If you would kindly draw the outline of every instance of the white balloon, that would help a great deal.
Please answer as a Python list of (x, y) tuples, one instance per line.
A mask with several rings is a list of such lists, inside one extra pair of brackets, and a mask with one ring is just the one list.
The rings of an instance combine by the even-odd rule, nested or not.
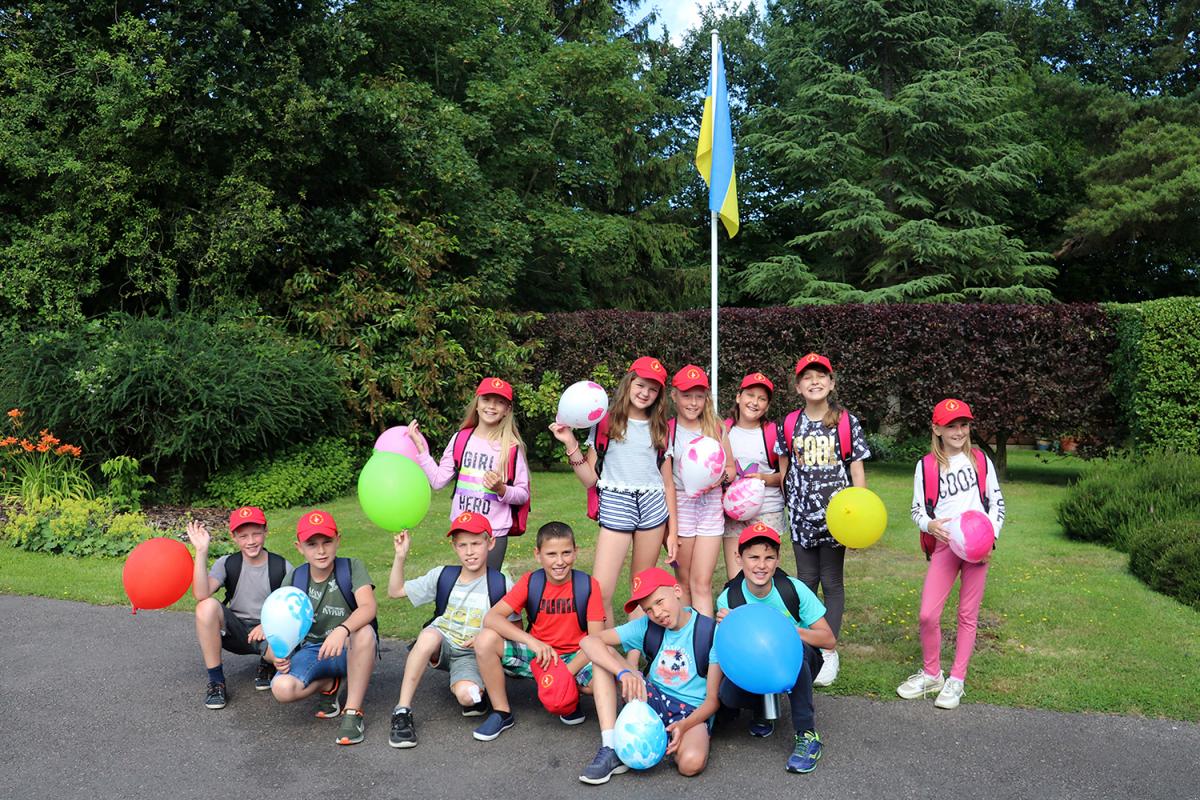
[(668, 742), (665, 727), (658, 714), (643, 701), (633, 700), (626, 704), (617, 718), (613, 736), (614, 749), (623, 763), (635, 769), (648, 769), (659, 763), (664, 756)]
[(685, 494), (689, 496), (696, 496), (720, 481), (725, 470), (725, 452), (720, 442), (709, 437), (701, 436), (691, 440), (685, 449), (678, 468)]
[(763, 481), (752, 477), (744, 477), (736, 480), (726, 489), (723, 498), (723, 504), (726, 514), (734, 520), (743, 521), (752, 519), (760, 513), (765, 499), (765, 485)]
[(264, 635), (273, 654), (278, 658), (286, 658), (303, 640), (314, 622), (314, 612), (312, 604), (306, 593), (295, 587), (285, 586), (274, 591), (264, 601), (260, 614), (260, 618)]
[(593, 381), (579, 381), (568, 387), (560, 398), (556, 418), (557, 423), (578, 429), (589, 428), (599, 423), (607, 414), (609, 399), (603, 387)]

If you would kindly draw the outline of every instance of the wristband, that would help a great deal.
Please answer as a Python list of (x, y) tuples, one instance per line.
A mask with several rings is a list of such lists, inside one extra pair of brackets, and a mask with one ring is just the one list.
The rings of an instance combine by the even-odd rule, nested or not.
[(345, 629), (347, 633), (348, 637), (353, 634), (352, 633), (348, 627), (344, 624), (339, 624), (339, 625), (335, 627), (339, 627)]
[(575, 449), (565, 453), (568, 459), (572, 456), (579, 452), (580, 448), (577, 444)]
[(619, 682), (624, 674), (631, 673), (631, 669), (626, 668), (618, 672), (615, 679)]

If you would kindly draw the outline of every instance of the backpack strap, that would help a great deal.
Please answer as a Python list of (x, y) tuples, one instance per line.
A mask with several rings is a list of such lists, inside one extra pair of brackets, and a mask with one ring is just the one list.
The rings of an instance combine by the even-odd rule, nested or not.
[(728, 608), (732, 609), (744, 605), (746, 601), (744, 590), (744, 573), (740, 572), (727, 582), (724, 587), (727, 593)]
[(293, 574), (293, 586), (306, 594), (307, 592), (310, 580), (310, 568), (307, 562), (297, 567)]
[(280, 588), (286, 575), (287, 567), (287, 563), (283, 557), (274, 553), (268, 553), (268, 573), (269, 587), (272, 592)]
[[(352, 589), (352, 574), (350, 558), (336, 557), (334, 563), (334, 575), (339, 589), (351, 613), (358, 609), (358, 604)], [(381, 658), (381, 653), (378, 632), (378, 621), (377, 616), (369, 622), (376, 634), (377, 656)]]
[(593, 441), (593, 448), (596, 452), (596, 457), (595, 472), (598, 479), (601, 473), (604, 457), (608, 448), (609, 443), (608, 428), (608, 418), (606, 415), (595, 427), (595, 435)]
[(673, 417), (667, 420), (667, 440), (665, 449), (658, 452), (658, 466), (661, 467), (665, 459), (667, 452), (673, 455), (676, 436), (677, 422), (677, 418)]
[(664, 627), (647, 619), (647, 627), (643, 637), (641, 650), (647, 662), (647, 671), (653, 671), (665, 632)]
[(439, 575), (435, 592), (435, 601), (434, 614), (422, 627), (427, 627), (440, 616), (445, 613), (451, 592), (461, 573), (462, 565), (444, 566)]
[(838, 443), (839, 455), (843, 465), (848, 485), (853, 487), (853, 480), (850, 470), (850, 460), (852, 452), (852, 440), (849, 413), (844, 408), (839, 417), (836, 432), (836, 438)]
[(788, 575), (784, 570), (777, 568), (772, 576), (773, 586), (779, 594), (790, 615), (798, 624), (802, 624), (800, 613), (800, 603), (798, 593)]
[(791, 449), (796, 427), (799, 419), (799, 415), (804, 412), (800, 409), (796, 409), (789, 413), (785, 418), (783, 424), (783, 431), (786, 448)]
[(734, 425), (734, 420), (730, 417), (726, 417), (723, 422), (727, 432), (732, 430), (732, 428)]
[(507, 587), (504, 574), (497, 569), (489, 567), (486, 572), (488, 590), (490, 605), (494, 606), (502, 600), (507, 593)]
[(225, 594), (222, 603), (228, 606), (234, 595), (241, 574), (243, 563), (243, 556), (240, 551), (229, 556), (225, 561), (226, 579), (224, 584), (225, 590)]
[(972, 449), (977, 477), (977, 486), (981, 502), (985, 513), (990, 513), (990, 499), (986, 489), (988, 474), (988, 459), (981, 449), (977, 448)]
[(531, 630), (538, 615), (538, 611), (545, 589), (547, 577), (544, 569), (540, 569), (530, 573), (525, 611), (528, 620), (527, 631)]
[(581, 632), (586, 634), (588, 630), (587, 607), (590, 600), (591, 582), (591, 576), (587, 573), (572, 569), (572, 583), (573, 601), (576, 609), (577, 619)]
[(921, 463), (922, 471), (923, 493), (926, 513), (931, 519), (935, 517), (935, 509), (939, 494), (940, 470), (934, 453), (928, 453), (922, 459)]
[[(531, 507), (531, 498), (532, 492), (530, 492), (530, 499), (520, 506), (510, 505), (512, 522), (509, 531), (509, 536), (520, 536), (526, 531), (528, 517)], [(517, 460), (520, 454), (520, 446), (514, 443), (509, 454), (507, 484), (510, 488), (515, 484)]]
[(454, 467), (454, 475), (456, 482), (460, 471), (468, 442), (475, 429), (470, 427), (458, 430), (453, 441), (452, 455)]
[(693, 651), (695, 655), (697, 671), (703, 677), (707, 678), (709, 663), (709, 655), (713, 645), (716, 624), (714, 619), (693, 610), (696, 617), (693, 633)]
[(761, 427), (761, 429), (769, 466), (774, 470), (778, 470), (779, 457), (775, 451), (775, 447), (778, 436), (778, 426), (771, 422), (764, 421)]

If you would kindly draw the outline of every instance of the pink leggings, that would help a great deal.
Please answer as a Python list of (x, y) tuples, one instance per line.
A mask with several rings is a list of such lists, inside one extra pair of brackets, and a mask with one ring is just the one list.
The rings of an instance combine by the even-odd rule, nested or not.
[(943, 610), (956, 578), (961, 570), (961, 580), (954, 662), (949, 676), (964, 681), (968, 665), (975, 646), (978, 614), (986, 583), (989, 563), (969, 563), (958, 558), (945, 543), (939, 541), (930, 561), (922, 592), (919, 619), (919, 627), (926, 675), (937, 675), (940, 671), (941, 628), (940, 621)]

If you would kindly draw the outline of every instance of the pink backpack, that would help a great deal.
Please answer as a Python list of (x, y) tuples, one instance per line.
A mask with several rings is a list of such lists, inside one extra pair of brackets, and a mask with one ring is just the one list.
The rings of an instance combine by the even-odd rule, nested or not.
[[(531, 506), (531, 492), (530, 499), (519, 507), (510, 506), (512, 514), (512, 522), (508, 536), (520, 536), (526, 531), (528, 517)], [(475, 429), (468, 427), (460, 430), (455, 436), (453, 450), (453, 457), (456, 481), (461, 467), (467, 444)], [(516, 471), (516, 464), (519, 453), (519, 446), (514, 444), (509, 454), (508, 467), (507, 485), (511, 486), (515, 483)]]

